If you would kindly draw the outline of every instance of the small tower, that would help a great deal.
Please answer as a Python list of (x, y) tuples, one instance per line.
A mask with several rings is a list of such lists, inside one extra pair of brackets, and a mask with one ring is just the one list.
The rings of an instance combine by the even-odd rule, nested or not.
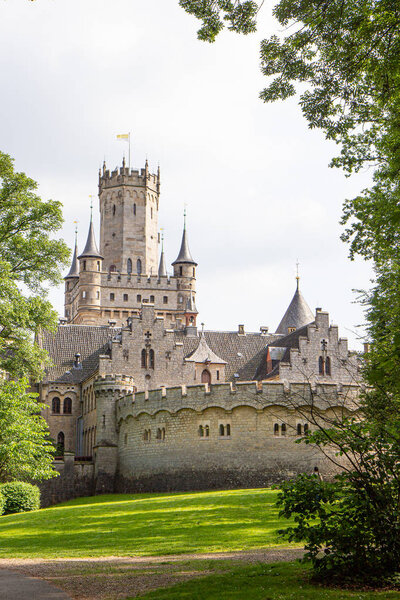
[(79, 281), (79, 267), (77, 255), (78, 255), (77, 234), (77, 227), (75, 233), (75, 245), (74, 250), (73, 257), (70, 269), (68, 273), (64, 278), (65, 282), (65, 300), (64, 304), (65, 310), (65, 316), (68, 321), (72, 320), (73, 314), (72, 308), (73, 304), (73, 300), (77, 292), (76, 288)]
[(178, 309), (182, 307), (182, 313), (185, 314), (187, 302), (191, 296), (194, 304), (195, 293), (196, 273), (197, 264), (193, 259), (189, 249), (186, 225), (186, 210), (184, 216), (184, 226), (181, 247), (177, 259), (172, 264), (174, 268), (174, 275), (178, 280), (178, 288), (181, 292), (178, 296)]
[(297, 273), (296, 279), (297, 283), (295, 293), (288, 308), (285, 313), (275, 333), (286, 335), (314, 321), (314, 316), (312, 312), (300, 291), (299, 286), (300, 277)]
[(198, 313), (196, 306), (192, 290), (190, 294), (186, 301), (185, 318), (185, 323), (186, 327), (185, 332), (187, 336), (197, 336), (196, 320)]
[(164, 247), (164, 237), (162, 234), (162, 239), (161, 244), (162, 242), (160, 259), (158, 273), (159, 278), (168, 276), (167, 275), (166, 264), (165, 262)]
[(78, 311), (77, 319), (75, 319), (75, 323), (85, 322), (85, 324), (97, 323), (101, 305), (101, 280), (102, 262), (103, 258), (98, 249), (95, 238), (92, 215), (91, 215), (90, 223), (87, 240), (84, 250), (78, 257), (79, 263), (79, 288)]
[(111, 172), (103, 164), (103, 170), (99, 177), (100, 225), (100, 250), (104, 258), (104, 269), (109, 272), (118, 271), (123, 274), (156, 275), (158, 264), (158, 216), (160, 185), (160, 172), (151, 175), (147, 160), (144, 168), (139, 171), (127, 168), (124, 161), (121, 168), (117, 168)]

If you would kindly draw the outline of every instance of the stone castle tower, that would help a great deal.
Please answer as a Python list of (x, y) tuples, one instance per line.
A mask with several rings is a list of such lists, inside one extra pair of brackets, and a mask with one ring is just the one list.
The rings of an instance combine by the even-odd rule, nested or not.
[(187, 329), (188, 334), (196, 333), (196, 323), (197, 311), (195, 303), (196, 263), (190, 254), (185, 220), (181, 246), (177, 259), (173, 263), (173, 276), (168, 276), (163, 246), (158, 260), (159, 235), (158, 230), (158, 216), (160, 192), (160, 170), (155, 174), (150, 174), (147, 159), (144, 169), (138, 170), (126, 168), (124, 159), (122, 167), (110, 172), (104, 162), (103, 169), (99, 174), (100, 237), (100, 251), (97, 246), (92, 218), (90, 223), (87, 241), (83, 252), (79, 254), (76, 240), (71, 268), (65, 279), (65, 317), (68, 323), (92, 325), (106, 325), (112, 320), (121, 325), (130, 317), (139, 315), (143, 304), (154, 305), (157, 317), (163, 317), (167, 326), (177, 329)]

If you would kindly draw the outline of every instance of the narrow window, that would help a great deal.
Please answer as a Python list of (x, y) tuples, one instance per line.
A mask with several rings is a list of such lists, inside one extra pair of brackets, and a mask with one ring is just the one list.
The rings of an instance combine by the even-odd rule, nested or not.
[(218, 369), (216, 372), (216, 379), (219, 380), (220, 380), (220, 372)]
[(155, 367), (155, 357), (154, 350), (152, 349), (150, 349), (149, 354), (149, 363), (150, 369), (154, 369)]
[(147, 368), (147, 353), (145, 349), (143, 349), (141, 353), (141, 367), (143, 368)]
[(136, 217), (136, 203), (134, 203), (133, 206), (133, 213)]
[(181, 277), (183, 273), (183, 268), (181, 265), (179, 268), (179, 273)]
[(72, 412), (72, 402), (71, 398), (68, 397), (64, 399), (63, 406), (63, 413), (66, 414), (71, 414)]
[(153, 217), (153, 209), (151, 206), (151, 220)]
[(297, 435), (300, 435), (298, 436), (302, 435), (302, 428), (301, 424), (297, 424)]
[(219, 429), (219, 433), (220, 437), (223, 437), (225, 434), (225, 429), (223, 424), (220, 424)]
[(180, 294), (179, 293), (178, 299), (178, 303), (183, 303), (183, 296)]
[(307, 434), (309, 431), (309, 426), (306, 422), (304, 425), (304, 434)]
[(229, 436), (231, 435), (231, 428), (230, 424), (227, 424), (226, 427), (226, 435)]
[(164, 296), (163, 298), (163, 302), (164, 304), (168, 304), (168, 296)]
[(84, 260), (83, 263), (83, 270), (86, 271), (86, 260)]
[(127, 273), (130, 274), (132, 273), (132, 261), (129, 257), (127, 260)]
[(126, 433), (125, 432), (124, 439), (124, 445), (127, 445), (128, 437)]
[(115, 299), (115, 295), (114, 293), (110, 293), (110, 301), (114, 301)]
[(206, 425), (205, 428), (205, 437), (209, 437), (209, 425)]
[(281, 428), (281, 435), (284, 436), (286, 435), (286, 424), (284, 423), (282, 423)]
[(155, 302), (155, 298), (154, 295), (151, 295), (150, 298), (150, 303), (154, 303)]
[(274, 435), (277, 435), (275, 436), (279, 435), (279, 425), (280, 424), (276, 423), (274, 425)]
[(82, 291), (82, 298), (86, 298), (86, 291)]
[(65, 436), (63, 432), (62, 431), (58, 433), (57, 438), (57, 454), (62, 455), (64, 454), (65, 440)]
[(97, 270), (100, 271), (100, 261), (97, 261)]
[(52, 412), (56, 414), (59, 414), (60, 412), (60, 400), (58, 397), (54, 397), (52, 401)]
[(193, 268), (193, 277), (195, 277), (195, 268)]
[(164, 440), (165, 440), (165, 435), (166, 431), (164, 427), (163, 427), (161, 431), (161, 439)]
[(141, 299), (141, 295), (139, 293), (137, 296), (137, 302), (140, 303), (142, 298)]
[(98, 290), (96, 293), (96, 298), (99, 299), (100, 297), (100, 293)]
[(330, 357), (327, 357), (325, 363), (325, 371), (326, 375), (330, 376), (331, 374), (331, 361)]
[(141, 275), (142, 271), (142, 264), (141, 259), (137, 259), (137, 274), (140, 275)]
[(200, 425), (199, 428), (198, 432), (200, 437), (204, 437), (204, 429), (202, 425)]
[(115, 216), (116, 212), (116, 207), (114, 203), (113, 208), (113, 216)]
[(126, 303), (128, 300), (128, 294), (123, 294), (123, 299)]
[(157, 428), (156, 438), (157, 440), (161, 440), (161, 434), (162, 436), (161, 429), (162, 428)]
[(322, 356), (320, 356), (319, 359), (319, 373), (320, 375), (324, 375), (325, 369), (325, 365), (324, 360)]

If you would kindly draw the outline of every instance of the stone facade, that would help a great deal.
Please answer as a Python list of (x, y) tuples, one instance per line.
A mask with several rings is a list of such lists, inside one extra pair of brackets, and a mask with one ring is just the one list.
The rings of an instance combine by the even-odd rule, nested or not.
[(101, 221), (99, 250), (91, 220), (86, 247), (80, 255), (76, 245), (71, 268), (65, 279), (65, 316), (55, 334), (44, 332), (37, 340), (54, 361), (38, 388), (52, 437), (60, 448), (77, 455), (74, 468), (69, 457), (58, 481), (43, 485), (47, 501), (66, 498), (82, 493), (145, 490), (196, 489), (266, 485), (318, 467), (325, 476), (332, 476), (332, 464), (311, 446), (294, 442), (313, 426), (307, 412), (314, 401), (323, 415), (339, 409), (349, 415), (356, 411), (359, 358), (348, 350), (346, 339), (339, 337), (338, 327), (329, 323), (329, 314), (318, 308), (313, 315), (298, 287), (275, 333), (262, 326), (259, 333), (248, 333), (241, 324), (237, 331), (196, 331), (197, 310), (195, 300), (196, 264), (190, 253), (185, 223), (179, 255), (173, 264), (173, 275), (167, 275), (163, 250), (158, 262), (157, 216), (160, 198), (160, 173), (150, 174), (147, 164), (140, 172), (122, 167), (111, 173), (104, 167), (98, 178)]

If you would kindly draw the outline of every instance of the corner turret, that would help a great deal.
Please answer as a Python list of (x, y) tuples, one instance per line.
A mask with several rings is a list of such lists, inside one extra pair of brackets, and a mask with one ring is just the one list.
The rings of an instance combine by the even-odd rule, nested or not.
[(74, 291), (76, 287), (79, 283), (79, 265), (77, 255), (78, 255), (77, 234), (77, 228), (75, 231), (75, 245), (74, 250), (73, 257), (70, 269), (68, 273), (64, 278), (65, 282), (65, 288), (64, 311), (67, 321), (70, 321), (72, 317), (72, 307), (73, 303)]
[(192, 257), (189, 249), (186, 225), (186, 210), (184, 213), (184, 226), (181, 245), (177, 259), (172, 264), (174, 268), (174, 275), (177, 279), (178, 289), (182, 291), (178, 295), (178, 306), (177, 308), (182, 310), (182, 316), (186, 315), (186, 308), (187, 302), (191, 297), (194, 304), (196, 276), (196, 268), (197, 264)]
[(158, 276), (161, 277), (165, 277), (168, 275), (167, 274), (164, 251), (164, 238), (162, 234), (162, 243), (160, 259), (158, 271)]
[(78, 257), (79, 263), (79, 285), (78, 312), (80, 317), (76, 322), (84, 321), (87, 325), (91, 322), (96, 323), (101, 307), (101, 280), (102, 262), (103, 258), (98, 250), (95, 238), (92, 215), (91, 215), (87, 241), (84, 250)]

